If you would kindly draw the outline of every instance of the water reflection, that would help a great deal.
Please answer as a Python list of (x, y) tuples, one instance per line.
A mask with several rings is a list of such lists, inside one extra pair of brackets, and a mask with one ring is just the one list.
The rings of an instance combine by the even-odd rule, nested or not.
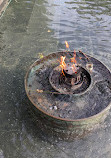
[[(65, 40), (69, 41), (71, 50), (72, 49), (81, 49), (86, 52), (92, 55), (97, 55), (97, 56), (100, 60), (101, 58), (107, 63), (106, 57), (111, 59), (110, 53), (109, 55), (111, 42), (110, 40), (111, 34), (110, 32), (111, 28), (111, 17), (110, 19), (111, 12), (109, 8), (111, 7), (111, 3), (109, 0), (108, 2), (104, 1), (83, 1), (81, 0), (77, 2), (77, 1), (64, 0), (64, 1), (54, 1), (47, 0), (50, 4), (50, 6), (46, 5), (48, 12), (48, 16), (52, 21), (48, 22), (48, 26), (49, 25), (51, 29), (54, 29), (54, 37), (56, 37), (59, 41), (59, 42), (64, 44)], [(103, 55), (104, 57), (106, 59), (103, 59)]]

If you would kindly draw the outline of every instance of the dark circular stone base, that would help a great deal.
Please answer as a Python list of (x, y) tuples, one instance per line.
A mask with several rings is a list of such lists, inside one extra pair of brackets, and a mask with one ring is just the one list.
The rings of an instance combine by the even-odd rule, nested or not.
[[(64, 55), (68, 58), (74, 57), (73, 56), (73, 52), (65, 53), (67, 52), (58, 52), (45, 57), (42, 59), (37, 61), (32, 65), (27, 73), (25, 80), (25, 84), (26, 92), (30, 100), (36, 107), (38, 109), (47, 115), (53, 117), (53, 118), (62, 120), (71, 121), (81, 119), (87, 119), (92, 117), (93, 116), (97, 117), (102, 114), (100, 113), (105, 111), (109, 108), (111, 100), (111, 74), (109, 70), (102, 63), (96, 59), (92, 57), (90, 57), (94, 67), (92, 73), (90, 74), (91, 78), (91, 83), (89, 87), (89, 88), (79, 95), (71, 94), (61, 94), (54, 89), (50, 83), (49, 80), (50, 73), (54, 70), (53, 69), (59, 65), (58, 59), (60, 59), (60, 56)], [(85, 67), (86, 63), (86, 59), (79, 59), (79, 56), (83, 56), (77, 52), (77, 61), (78, 63), (82, 62), (82, 67)]]

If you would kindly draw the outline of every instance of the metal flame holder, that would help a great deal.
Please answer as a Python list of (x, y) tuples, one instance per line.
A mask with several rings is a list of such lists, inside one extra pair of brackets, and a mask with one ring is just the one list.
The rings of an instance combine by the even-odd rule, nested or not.
[(102, 63), (98, 60), (90, 56), (88, 56), (93, 64), (93, 69), (91, 73), (88, 69), (87, 71), (86, 60), (80, 52), (76, 52), (77, 62), (81, 63), (81, 67), (85, 69), (88, 73), (90, 77), (90, 83), (87, 88), (78, 91), (74, 91), (70, 93), (70, 90), (65, 93), (61, 90), (57, 90), (59, 89), (50, 81), (50, 75), (59, 64), (57, 61), (60, 59), (60, 56), (66, 56), (67, 59), (73, 57), (73, 52), (56, 52), (58, 53), (53, 53), (41, 59), (34, 62), (29, 69), (25, 77), (25, 89), (28, 97), (31, 102), (36, 108), (37, 114), (44, 125), (44, 130), (45, 134), (50, 135), (51, 134), (66, 140), (72, 140), (78, 137), (82, 137), (91, 131), (98, 127), (99, 124), (104, 121), (107, 115), (111, 105), (111, 74), (107, 67)]

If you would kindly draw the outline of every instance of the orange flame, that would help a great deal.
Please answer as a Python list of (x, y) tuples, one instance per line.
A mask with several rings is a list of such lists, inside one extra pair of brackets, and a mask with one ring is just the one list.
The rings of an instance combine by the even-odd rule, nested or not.
[[(77, 69), (76, 64), (77, 64), (76, 57), (76, 52), (74, 49), (74, 55), (71, 59), (72, 64), (71, 65), (72, 68), (74, 73), (77, 73)], [(67, 64), (65, 62), (66, 56), (61, 56), (60, 59), (59, 63), (60, 61), (60, 66), (62, 69), (62, 73), (65, 77), (64, 71), (63, 71), (67, 66)], [(65, 41), (66, 47), (68, 50), (69, 46), (69, 45), (67, 41)]]
[(73, 62), (73, 70), (76, 74), (77, 72), (76, 73), (77, 69), (75, 65), (77, 63), (76, 58), (76, 51), (74, 49), (74, 56), (75, 57), (71, 58), (71, 62)]
[(66, 56), (61, 56), (60, 67), (61, 65), (63, 75), (65, 75), (63, 71), (63, 70), (66, 66), (65, 60)]
[(66, 47), (68, 50), (69, 46), (69, 45), (67, 41), (65, 41)]

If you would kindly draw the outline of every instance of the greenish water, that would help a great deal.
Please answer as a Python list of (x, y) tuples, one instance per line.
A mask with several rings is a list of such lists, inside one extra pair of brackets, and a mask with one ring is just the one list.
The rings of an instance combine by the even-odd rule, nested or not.
[(62, 141), (54, 141), (46, 136), (42, 129), (38, 125), (38, 120), (34, 120), (35, 117), (31, 110), (31, 106), (25, 93), (24, 86), (24, 77), (29, 66), (38, 58), (41, 52), (45, 56), (50, 53), (65, 49), (64, 41), (66, 40), (69, 42), (71, 51), (80, 49), (84, 52), (97, 58), (109, 67), (110, 70), (111, 66), (111, 1), (109, 0), (63, 0), (33, 0), (25, 1), (19, 0), (17, 1), (12, 1), (6, 11), (0, 22), (0, 158), (111, 158), (111, 113), (107, 118), (104, 123), (102, 128), (97, 130), (84, 138), (70, 143)]

